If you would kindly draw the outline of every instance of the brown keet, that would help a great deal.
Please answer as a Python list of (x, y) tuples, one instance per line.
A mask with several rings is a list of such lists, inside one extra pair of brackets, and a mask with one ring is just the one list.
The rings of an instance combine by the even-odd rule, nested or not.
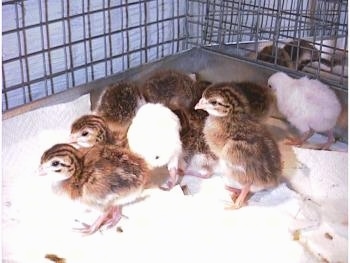
[[(209, 114), (206, 120), (203, 131), (205, 139), (211, 151), (218, 157), (225, 177), (230, 183), (229, 189), (233, 186), (242, 189), (238, 197), (234, 202), (233, 208), (240, 208), (244, 203), (248, 193), (276, 186), (278, 184), (282, 169), (280, 152), (278, 146), (266, 128), (260, 123), (255, 121), (249, 113), (249, 104), (247, 98), (235, 89), (225, 83), (219, 83), (210, 86), (205, 90), (201, 99), (194, 108), (206, 110)], [(233, 181), (236, 185), (231, 185)]]
[(144, 104), (144, 98), (140, 93), (139, 88), (135, 83), (124, 81), (122, 81), (117, 83), (107, 86), (102, 93), (94, 110), (94, 114), (103, 117), (107, 124), (110, 129), (114, 132), (117, 142), (126, 142), (126, 134), (129, 126), (139, 107)]
[(147, 165), (143, 159), (127, 150), (117, 146), (107, 145), (96, 145), (83, 153), (79, 150), (68, 144), (56, 144), (42, 154), (39, 170), (40, 175), (46, 175), (55, 180), (54, 189), (57, 192), (66, 194), (69, 198), (79, 200), (84, 203), (102, 210), (103, 214), (91, 225), (84, 224), (84, 228), (80, 229), (83, 233), (92, 234), (103, 226), (112, 227), (117, 224), (121, 217), (121, 207), (126, 204), (133, 202), (138, 198), (144, 187), (149, 175), (149, 171)]
[(159, 70), (154, 73), (146, 80), (142, 86), (141, 90), (144, 97), (147, 102), (156, 103), (161, 103), (166, 106), (173, 110), (186, 108), (191, 108), (195, 103), (194, 101), (198, 96), (193, 88), (195, 81), (191, 77), (186, 74), (179, 71), (173, 70)]
[(114, 133), (108, 128), (107, 124), (103, 118), (96, 115), (90, 114), (88, 115), (84, 115), (74, 121), (71, 127), (70, 143), (76, 144), (80, 147), (91, 147), (98, 143), (111, 144), (122, 146), (124, 146), (126, 142), (117, 142)]
[(318, 61), (320, 57), (320, 53), (311, 43), (307, 41), (302, 39), (297, 39), (299, 40), (294, 40), (287, 43), (283, 48), (288, 54), (293, 62), (295, 67), (299, 70), (301, 70), (309, 63), (313, 61)]
[(209, 178), (212, 174), (216, 164), (217, 164), (217, 158), (210, 150), (208, 145), (205, 140), (204, 136), (203, 131), (205, 120), (208, 115), (205, 111), (199, 110), (193, 110), (189, 112), (190, 114), (186, 120), (181, 120), (182, 126), (186, 128), (182, 129), (180, 134), (182, 143), (183, 151), (183, 158), (185, 162), (185, 168), (184, 175), (189, 175), (204, 178)]
[(279, 65), (290, 68), (293, 66), (292, 61), (289, 55), (284, 49), (270, 45), (265, 47), (258, 53), (257, 58), (259, 60), (265, 61), (270, 63)]
[(201, 97), (203, 90), (211, 83), (203, 80), (197, 81), (185, 73), (177, 70), (158, 70), (149, 77), (144, 83), (141, 88), (141, 91), (146, 101), (150, 103), (161, 103), (169, 108), (173, 111), (178, 111), (178, 113), (185, 114), (194, 107)]
[(249, 109), (250, 114), (255, 118), (259, 120), (265, 120), (270, 114), (274, 100), (274, 97), (271, 91), (268, 87), (258, 85), (258, 84), (248, 81), (241, 81), (243, 82), (227, 83), (227, 85), (238, 91), (242, 92), (248, 101)]

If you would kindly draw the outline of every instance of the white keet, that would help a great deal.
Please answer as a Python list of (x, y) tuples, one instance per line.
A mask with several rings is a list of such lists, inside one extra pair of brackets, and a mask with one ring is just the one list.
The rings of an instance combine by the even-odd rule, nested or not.
[(138, 154), (143, 157), (151, 168), (161, 167), (167, 165), (170, 175), (169, 179), (162, 188), (167, 190), (172, 188), (176, 183), (178, 179), (178, 175), (179, 163), (182, 157), (182, 145), (179, 132), (180, 132), (181, 126), (179, 119), (170, 109), (159, 103), (147, 103), (139, 108), (128, 130), (127, 135), (128, 143), (130, 150)]
[(277, 72), (269, 78), (268, 83), (274, 92), (277, 100), (277, 106), (279, 110), (293, 126), (303, 133), (299, 139), (290, 139), (290, 144), (295, 145), (301, 145), (315, 132), (328, 132), (328, 142), (320, 147), (327, 150), (334, 141), (333, 130), (341, 111), (341, 105), (334, 91), (326, 85), (318, 80), (305, 77), (299, 79), (295, 79), (282, 72)]

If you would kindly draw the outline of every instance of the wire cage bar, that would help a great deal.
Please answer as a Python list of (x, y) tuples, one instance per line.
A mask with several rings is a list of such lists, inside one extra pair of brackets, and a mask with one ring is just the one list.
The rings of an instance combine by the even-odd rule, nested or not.
[[(61, 0), (57, 1), (41, 0), (3, 0), (2, 5), (3, 22), (2, 35), (3, 42), (2, 55), (2, 112), (7, 111), (16, 107), (63, 91), (99, 79), (196, 47), (209, 48), (259, 64), (267, 65), (276, 69), (285, 69), (278, 61), (277, 55), (271, 54), (273, 59), (269, 61), (262, 61), (257, 58), (263, 46), (270, 45), (276, 50), (293, 40), (305, 39), (319, 51), (318, 61), (313, 61), (302, 70), (336, 87), (347, 91), (347, 1), (307, 0), (185, 0)], [(321, 62), (326, 59), (337, 65), (336, 70), (324, 67)], [(296, 72), (301, 70), (295, 65), (287, 69)], [(302, 48), (299, 42), (294, 46), (298, 51)]]
[[(282, 48), (288, 44), (293, 46), (294, 56), (299, 55), (302, 49), (309, 49), (309, 52), (318, 53), (317, 59), (313, 53), (313, 63), (309, 63), (304, 71), (309, 73), (335, 87), (347, 90), (347, 16), (347, 1), (303, 0), (277, 0), (273, 1), (261, 0), (215, 0), (211, 1), (203, 0), (191, 0), (189, 4), (188, 19), (189, 37), (188, 42), (190, 46), (210, 46), (224, 53), (248, 59), (261, 64), (266, 64), (278, 70), (285, 70), (279, 61), (277, 49)], [(272, 47), (269, 61), (259, 61), (259, 52), (268, 45)], [(299, 71), (297, 63), (290, 70)], [(307, 41), (308, 47), (302, 46)]]
[(39, 0), (32, 0), (20, 1), (3, 1), (3, 25), (2, 36), (3, 40), (2, 61), (3, 70), (2, 107), (3, 111), (62, 91), (78, 85), (124, 71), (128, 69), (184, 50), (185, 42), (184, 22), (186, 18), (186, 6), (183, 1), (149, 0), (144, 1), (80, 0), (76, 1), (64, 0), (57, 1)]

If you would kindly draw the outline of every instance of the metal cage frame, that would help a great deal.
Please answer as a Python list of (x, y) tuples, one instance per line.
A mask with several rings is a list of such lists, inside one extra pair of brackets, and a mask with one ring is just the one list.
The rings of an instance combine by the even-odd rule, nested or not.
[(185, 1), (175, 0), (100, 0), (96, 1), (88, 0), (73, 1), (65, 0), (56, 1), (55, 5), (47, 0), (3, 0), (3, 24), (2, 37), (3, 41), (2, 60), (2, 111), (4, 112), (17, 107), (105, 77), (197, 47), (206, 48), (258, 64), (263, 64), (278, 70), (289, 70), (299, 73), (297, 68), (286, 69), (277, 64), (277, 57), (272, 64), (257, 60), (256, 56), (264, 43), (269, 43), (275, 47), (282, 46), (292, 39), (307, 39), (318, 48), (323, 56), (329, 58), (336, 57), (340, 58), (340, 70), (336, 72), (329, 72), (316, 63), (307, 73), (326, 82), (337, 89), (347, 90), (347, 1), (303, 0), (189, 0)]

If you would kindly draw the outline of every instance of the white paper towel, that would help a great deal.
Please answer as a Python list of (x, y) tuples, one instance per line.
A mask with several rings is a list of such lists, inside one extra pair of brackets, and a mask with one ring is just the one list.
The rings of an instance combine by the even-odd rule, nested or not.
[(90, 222), (98, 216), (98, 212), (88, 210), (79, 203), (75, 203), (64, 197), (53, 194), (47, 182), (35, 174), (42, 152), (55, 143), (64, 142), (67, 138), (72, 121), (83, 114), (89, 113), (90, 105), (88, 96), (84, 96), (75, 101), (40, 109), (3, 121), (3, 152), (2, 156), (3, 190), (2, 208), (3, 212), (3, 262), (50, 262), (44, 256), (51, 253), (66, 259), (67, 263), (108, 262), (146, 262), (150, 261), (183, 262), (288, 262), (295, 263), (318, 262), (325, 259), (331, 262), (347, 262), (347, 230), (346, 219), (347, 209), (344, 205), (347, 201), (347, 153), (317, 151), (294, 148), (282, 148), (286, 166), (284, 172), (289, 181), (272, 190), (256, 193), (249, 201), (249, 205), (238, 210), (225, 210), (230, 195), (224, 191), (222, 175), (216, 175), (206, 180), (196, 178), (184, 177), (182, 183), (188, 186), (193, 195), (184, 195), (178, 185), (168, 193), (153, 187), (143, 192), (144, 200), (124, 208), (122, 213), (128, 217), (123, 218), (118, 225), (124, 232), (118, 232), (114, 229), (103, 230), (90, 236), (84, 236), (71, 230), (82, 222)]

